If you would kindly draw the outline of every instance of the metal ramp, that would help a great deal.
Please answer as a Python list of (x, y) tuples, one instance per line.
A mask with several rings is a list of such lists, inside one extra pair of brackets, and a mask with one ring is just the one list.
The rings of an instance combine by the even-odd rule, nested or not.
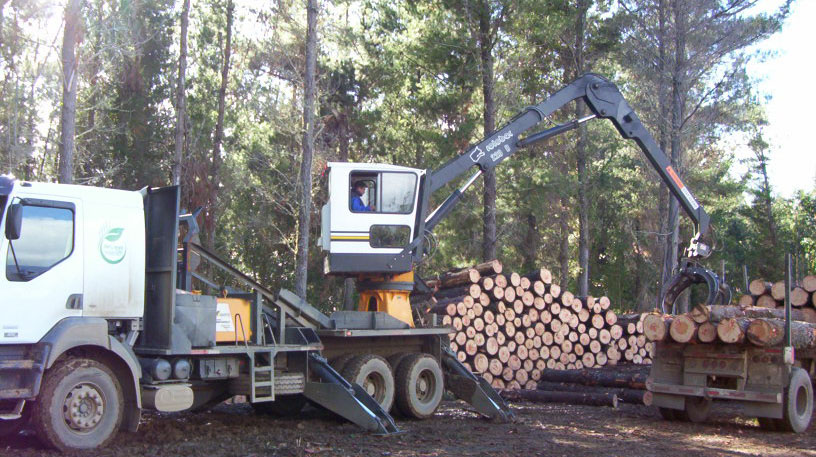
[(347, 381), (329, 365), (326, 359), (314, 352), (309, 354), (309, 368), (324, 382), (307, 382), (304, 394), (308, 399), (328, 409), (338, 415), (369, 431), (384, 435), (389, 435), (400, 432), (391, 416), (360, 386)]
[(515, 418), (514, 414), (506, 403), (485, 379), (472, 373), (460, 362), (449, 348), (443, 346), (441, 354), (446, 381), (446, 388), (452, 392), (456, 397), (470, 404), (481, 414), (497, 422), (508, 422)]

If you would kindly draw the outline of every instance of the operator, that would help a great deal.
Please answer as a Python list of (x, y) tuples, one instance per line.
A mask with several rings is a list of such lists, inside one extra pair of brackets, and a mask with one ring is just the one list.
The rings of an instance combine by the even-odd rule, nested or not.
[(375, 207), (371, 205), (366, 206), (363, 202), (361, 198), (364, 194), (367, 187), (366, 183), (363, 181), (356, 181), (352, 189), (351, 203), (351, 207), (352, 211), (359, 212), (368, 212), (375, 211)]

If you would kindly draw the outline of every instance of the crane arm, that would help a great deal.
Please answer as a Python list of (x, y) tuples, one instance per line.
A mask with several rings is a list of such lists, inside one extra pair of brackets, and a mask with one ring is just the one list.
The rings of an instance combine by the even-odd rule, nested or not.
[[(542, 102), (528, 108), (512, 119), (508, 123), (468, 149), (465, 153), (451, 160), (430, 174), (429, 188), (430, 194), (477, 166), (477, 171), (463, 188), (458, 189), (435, 211), (425, 220), (425, 229), (430, 230), (448, 214), (466, 188), (481, 174), (495, 167), (514, 153), (520, 148), (576, 128), (581, 123), (595, 117), (609, 119), (623, 138), (634, 140), (644, 154), (694, 223), (696, 232), (686, 253), (689, 258), (707, 257), (711, 252), (709, 237), (711, 231), (709, 216), (682, 181), (669, 160), (624, 98), (615, 84), (599, 75), (589, 73), (583, 75)], [(576, 120), (521, 138), (522, 134), (539, 124), (557, 110), (576, 99), (582, 99), (594, 114), (585, 118)]]

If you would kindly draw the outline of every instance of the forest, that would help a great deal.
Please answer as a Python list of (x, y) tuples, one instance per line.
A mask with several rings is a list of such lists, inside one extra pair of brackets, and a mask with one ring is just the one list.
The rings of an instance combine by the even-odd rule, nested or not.
[[(326, 309), (342, 302), (343, 279), (324, 277), (322, 253), (313, 245), (320, 232), (320, 209), (326, 200), (324, 171), (327, 161), (387, 163), (434, 170), (530, 106), (588, 71), (613, 79), (712, 219), (719, 244), (708, 266), (723, 271), (734, 288), (744, 289), (743, 275), (781, 279), (784, 252), (792, 252), (798, 277), (816, 271), (816, 194), (813, 182), (796, 183), (801, 190), (789, 199), (776, 194), (766, 171), (774, 149), (766, 138), (765, 98), (746, 65), (763, 57), (753, 46), (781, 30), (790, 11), (790, 1), (779, 1), (772, 11), (758, 12), (756, 0), (272, 0), (0, 0), (0, 172), (22, 179), (130, 189), (181, 184), (184, 210), (201, 207), (202, 242), (272, 289), (287, 287)], [(572, 132), (522, 151), (477, 182), (451, 216), (436, 229), (437, 246), (417, 271), (424, 276), (498, 257), (513, 272), (548, 267), (561, 286), (583, 295), (607, 295), (617, 310), (651, 310), (694, 229), (636, 145), (621, 138), (608, 121), (593, 121)], [(587, 108), (579, 103), (552, 116), (551, 125), (586, 116)], [(734, 153), (734, 140), (751, 153), (747, 159)], [(448, 194), (444, 190), (434, 195), (436, 205)]]

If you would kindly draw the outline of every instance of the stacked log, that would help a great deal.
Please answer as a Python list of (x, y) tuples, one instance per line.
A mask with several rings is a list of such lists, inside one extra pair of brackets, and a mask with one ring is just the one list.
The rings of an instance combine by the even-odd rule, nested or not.
[[(785, 285), (784, 280), (770, 282), (763, 279), (755, 279), (748, 284), (748, 293), (739, 297), (738, 304), (742, 307), (759, 307), (773, 309), (784, 308)], [(816, 275), (805, 276), (800, 282), (791, 285), (790, 299), (792, 307), (799, 309), (805, 314), (804, 320), (811, 323), (816, 323), (816, 298), (814, 294), (816, 290)]]
[(509, 400), (522, 400), (534, 402), (553, 402), (585, 405), (617, 407), (620, 402), (636, 405), (644, 405), (648, 406), (652, 404), (652, 395), (645, 387), (648, 374), (648, 367), (639, 365), (620, 365), (622, 366), (575, 370), (543, 370), (535, 390), (529, 389), (515, 391), (509, 390), (502, 391), (502, 396)]
[(504, 272), (500, 262), (494, 261), (463, 269), (450, 271), (426, 283), (435, 291), (425, 301), (426, 310), (442, 316), (442, 324), (451, 326), (453, 330), (449, 335), (453, 352), (470, 370), (481, 375), (497, 389), (534, 389), (543, 371), (591, 368), (615, 365), (620, 361), (650, 363), (652, 346), (643, 335), (642, 315), (616, 316), (607, 297), (577, 297), (553, 283), (550, 271), (544, 268), (529, 274)]
[[(761, 347), (775, 347), (781, 345), (784, 334), (784, 309), (757, 307), (744, 307), (721, 305), (708, 306), (698, 305), (691, 312), (680, 315), (672, 316), (655, 313), (646, 315), (643, 320), (645, 337), (651, 342), (672, 342), (686, 344), (710, 343), (739, 344), (751, 344)], [(805, 321), (808, 316), (802, 309), (791, 308), (791, 324), (792, 346), (797, 349), (810, 349), (816, 347), (816, 324)]]

